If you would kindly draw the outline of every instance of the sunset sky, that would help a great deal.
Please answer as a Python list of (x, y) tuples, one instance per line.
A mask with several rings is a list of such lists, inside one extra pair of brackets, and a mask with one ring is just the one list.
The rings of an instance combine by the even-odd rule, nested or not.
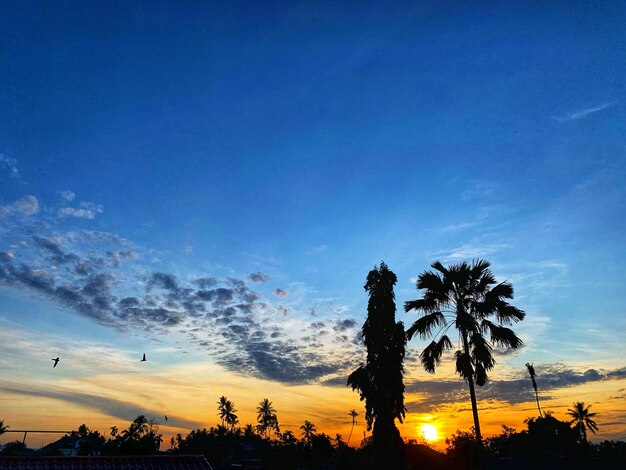
[[(420, 297), (414, 279), (435, 260), (451, 263), (479, 258), (490, 260), (496, 277), (514, 283), (516, 304), (528, 317), (513, 328), (525, 342), (518, 352), (500, 351), (488, 384), (477, 392), (484, 435), (499, 433), (501, 423), (523, 430), (523, 420), (538, 413), (524, 363), (534, 362), (542, 406), (562, 420), (574, 400), (591, 404), (600, 430), (592, 439), (626, 439), (626, 314), (626, 5), (619, 3), (547, 2), (459, 3), (219, 2), (43, 2), (19, 1), (0, 5), (0, 418), (13, 429), (75, 429), (82, 423), (107, 434), (110, 426), (126, 427), (139, 413), (160, 421), (168, 445), (170, 435), (217, 424), (217, 399), (224, 394), (235, 403), (241, 423), (255, 422), (257, 402), (267, 397), (274, 403), (281, 428), (296, 432), (306, 418), (329, 435), (350, 433), (350, 408), (360, 412), (351, 445), (363, 438), (363, 403), (345, 384), (347, 375), (366, 358), (359, 331), (366, 314), (367, 297), (363, 287), (368, 271), (383, 259), (397, 275), (397, 318), (409, 326), (418, 317), (402, 311), (403, 302)], [(400, 428), (404, 438), (415, 438), (422, 423), (434, 424), (441, 438), (473, 424), (468, 394), (447, 356), (435, 375), (423, 371), (417, 357), (428, 341), (412, 339), (405, 364), (407, 418)], [(33, 434), (27, 444), (36, 447), (57, 437)], [(0, 438), (3, 443), (21, 436), (8, 433)]]

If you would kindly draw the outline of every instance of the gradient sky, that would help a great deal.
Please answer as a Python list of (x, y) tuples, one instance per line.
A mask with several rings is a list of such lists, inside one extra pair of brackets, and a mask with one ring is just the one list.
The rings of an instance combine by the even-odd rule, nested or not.
[[(526, 343), (520, 351), (500, 353), (489, 384), (478, 391), (484, 435), (497, 433), (502, 423), (522, 429), (524, 418), (537, 414), (524, 362), (534, 362), (543, 405), (561, 419), (573, 401), (584, 401), (598, 411), (599, 439), (626, 439), (626, 235), (626, 61), (626, 6), (616, 3), (530, 2), (462, 5), (433, 2), (384, 3), (290, 2), (170, 2), (3, 2), (0, 13), (0, 417), (14, 429), (75, 429), (82, 422), (105, 433), (111, 425), (124, 426), (141, 412), (150, 417), (171, 416), (161, 429), (167, 435), (217, 423), (216, 402), (222, 394), (235, 402), (242, 423), (255, 421), (255, 406), (265, 396), (274, 402), (282, 428), (295, 431), (308, 418), (323, 432), (349, 434), (349, 409), (364, 411), (356, 393), (344, 386), (346, 377), (365, 357), (358, 333), (366, 314), (365, 276), (382, 259), (397, 275), (398, 318), (409, 325), (417, 316), (402, 312), (402, 302), (419, 297), (414, 278), (437, 259), (445, 263), (482, 258), (492, 261), (494, 274), (515, 284), (515, 304), (528, 314), (515, 329)], [(423, 371), (416, 359), (426, 341), (413, 339), (407, 358), (407, 420), (400, 430), (409, 439), (423, 422), (435, 423), (443, 436), (472, 425), (467, 391), (446, 360), (435, 376)], [(360, 439), (364, 429), (361, 415), (355, 436)], [(50, 358), (62, 358), (54, 370)], [(145, 351), (149, 362), (137, 362)]]

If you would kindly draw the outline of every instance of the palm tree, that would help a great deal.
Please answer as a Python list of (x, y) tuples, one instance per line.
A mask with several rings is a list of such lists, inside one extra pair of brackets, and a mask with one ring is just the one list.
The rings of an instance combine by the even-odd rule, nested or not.
[(218, 402), (218, 414), (222, 421), (222, 427), (228, 425), (231, 431), (233, 430), (235, 425), (239, 422), (236, 413), (237, 411), (234, 407), (234, 403), (226, 398), (225, 396), (221, 396)]
[(148, 421), (144, 415), (139, 415), (129, 426), (129, 428), (121, 432), (122, 437), (127, 441), (136, 440), (140, 439), (147, 432), (148, 428)]
[[(493, 344), (517, 349), (524, 343), (510, 328), (502, 327), (524, 319), (526, 313), (505, 301), (513, 298), (513, 286), (506, 281), (496, 284), (495, 278), (489, 269), (490, 263), (484, 260), (476, 260), (469, 264), (465, 262), (444, 267), (438, 260), (431, 265), (436, 271), (426, 271), (420, 274), (416, 284), (417, 288), (425, 290), (420, 299), (405, 302), (405, 311), (416, 310), (423, 315), (406, 331), (409, 339), (417, 332), (422, 339), (431, 336), (435, 328), (439, 328), (432, 341), (420, 354), (420, 359), (426, 371), (434, 373), (444, 352), (452, 348), (453, 344), (446, 333), (452, 325), (459, 331), (458, 348), (455, 354), (457, 373), (467, 381), (469, 388), (477, 443), (482, 448), (482, 441), (476, 401), (475, 384), (482, 387), (488, 378), (487, 372), (493, 368), (496, 362), (492, 354)], [(496, 324), (488, 319), (491, 314), (495, 316)], [(490, 342), (483, 336), (490, 332)]]
[(350, 441), (351, 436), (355, 425), (356, 423), (356, 418), (359, 414), (354, 410), (356, 409), (353, 409), (347, 414), (352, 417), (352, 425), (351, 430), (348, 437), (346, 445), (347, 444), (348, 445)]
[(539, 413), (539, 416), (542, 417), (542, 412), (539, 403), (537, 385), (535, 378), (535, 371), (532, 363), (525, 363), (532, 382), (533, 387), (535, 392), (537, 405)]
[(312, 438), (314, 437), (316, 430), (316, 428), (314, 424), (307, 420), (306, 419), (304, 423), (300, 428), (302, 431), (303, 439), (309, 448), (310, 447), (312, 446)]
[(244, 437), (249, 438), (253, 437), (255, 434), (252, 424), (249, 423), (244, 426), (243, 433)]
[(118, 434), (118, 430), (117, 426), (112, 426), (110, 429), (110, 433), (111, 437), (116, 437)]
[(9, 426), (4, 424), (4, 420), (0, 420), (0, 435), (1, 435), (7, 432), (7, 430), (9, 427)]
[(573, 408), (567, 410), (567, 414), (573, 418), (570, 422), (570, 424), (575, 424), (574, 427), (578, 433), (582, 443), (587, 444), (587, 429), (591, 430), (595, 434), (598, 429), (596, 422), (592, 418), (598, 413), (590, 413), (589, 410), (592, 405), (585, 407), (584, 402), (573, 402)]
[(272, 407), (272, 403), (266, 398), (259, 403), (259, 405), (257, 408), (257, 419), (258, 423), (257, 428), (260, 432), (264, 434), (266, 438), (268, 438), (270, 429), (276, 431), (274, 432), (279, 432), (278, 419), (277, 420), (276, 410)]

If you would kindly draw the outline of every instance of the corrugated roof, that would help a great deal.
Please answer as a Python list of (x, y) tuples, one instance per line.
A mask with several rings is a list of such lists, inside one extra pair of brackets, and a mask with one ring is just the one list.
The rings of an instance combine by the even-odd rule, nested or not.
[(97, 456), (55, 457), (0, 457), (0, 470), (213, 470), (203, 455), (153, 455), (151, 456)]

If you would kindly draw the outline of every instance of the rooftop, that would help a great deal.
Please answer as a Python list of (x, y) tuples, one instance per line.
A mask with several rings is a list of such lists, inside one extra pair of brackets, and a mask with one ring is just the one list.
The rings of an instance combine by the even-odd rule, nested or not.
[(79, 456), (73, 457), (0, 457), (0, 470), (212, 470), (211, 466), (202, 455), (154, 455), (150, 456), (93, 456), (83, 457)]

